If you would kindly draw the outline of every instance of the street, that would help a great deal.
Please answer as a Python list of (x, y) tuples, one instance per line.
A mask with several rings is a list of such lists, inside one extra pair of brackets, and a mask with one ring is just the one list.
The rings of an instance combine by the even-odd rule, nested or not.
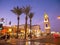
[[(52, 39), (37, 39), (37, 40), (20, 40), (20, 39), (15, 39), (15, 38), (6, 41), (5, 40), (0, 40), (0, 45), (46, 45), (47, 44), (47, 45), (60, 45), (60, 39), (58, 40), (57, 39), (55, 40), (55, 39), (52, 40)], [(56, 40), (57, 40), (57, 41)]]

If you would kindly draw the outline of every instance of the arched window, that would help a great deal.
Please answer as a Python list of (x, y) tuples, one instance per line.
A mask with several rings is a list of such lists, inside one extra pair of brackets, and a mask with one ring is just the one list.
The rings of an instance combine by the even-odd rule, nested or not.
[(47, 19), (44, 20), (47, 21)]
[(47, 27), (48, 27), (47, 23), (46, 26)]

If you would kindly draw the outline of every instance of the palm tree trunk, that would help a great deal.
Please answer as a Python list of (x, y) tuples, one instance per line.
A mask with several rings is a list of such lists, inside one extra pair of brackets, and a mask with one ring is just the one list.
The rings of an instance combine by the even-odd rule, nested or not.
[(30, 18), (30, 38), (32, 38), (31, 33), (32, 25), (31, 27), (32, 23), (31, 24), (32, 20)]
[(25, 26), (25, 38), (26, 40), (26, 36), (27, 28), (27, 22), (28, 18), (26, 14), (25, 21), (26, 19)]
[(18, 20), (17, 27), (17, 37), (18, 39), (18, 35), (19, 27), (19, 19), (20, 19), (18, 15), (17, 20)]

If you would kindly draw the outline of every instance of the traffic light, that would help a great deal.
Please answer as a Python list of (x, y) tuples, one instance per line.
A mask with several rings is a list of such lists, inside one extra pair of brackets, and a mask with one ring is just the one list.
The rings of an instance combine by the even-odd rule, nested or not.
[(4, 29), (3, 28), (3, 24), (0, 24), (0, 30)]

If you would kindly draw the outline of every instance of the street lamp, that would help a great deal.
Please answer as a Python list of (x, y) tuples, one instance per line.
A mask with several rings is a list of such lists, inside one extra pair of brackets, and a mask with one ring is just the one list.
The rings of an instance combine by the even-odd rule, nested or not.
[(60, 19), (60, 16), (58, 16), (57, 19)]

